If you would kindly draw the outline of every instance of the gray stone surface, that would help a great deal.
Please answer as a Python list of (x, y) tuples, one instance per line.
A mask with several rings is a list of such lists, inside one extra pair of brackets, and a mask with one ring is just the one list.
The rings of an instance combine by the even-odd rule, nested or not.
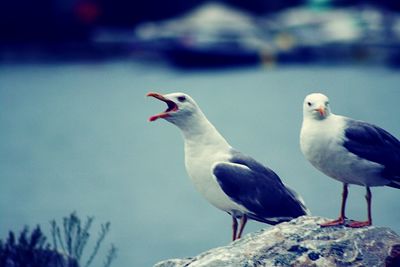
[(304, 216), (255, 233), (248, 234), (241, 239), (223, 247), (212, 249), (192, 258), (167, 260), (159, 263), (153, 267), (221, 267), (286, 266), (295, 266), (310, 267), (321, 266), (325, 267), (336, 266), (375, 266), (400, 267), (400, 236), (389, 228), (375, 227), (352, 229), (344, 226), (321, 228), (318, 224), (326, 220), (325, 218)]

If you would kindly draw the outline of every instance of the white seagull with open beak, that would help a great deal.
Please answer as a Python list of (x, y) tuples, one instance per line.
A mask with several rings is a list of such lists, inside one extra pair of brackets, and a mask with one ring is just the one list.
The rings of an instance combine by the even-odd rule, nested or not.
[[(189, 95), (181, 93), (173, 93), (164, 95), (157, 93), (148, 93), (147, 95), (165, 102), (169, 108), (163, 112), (153, 116), (148, 120), (153, 121), (162, 118), (175, 125), (182, 131), (184, 139), (186, 169), (196, 188), (212, 205), (232, 215), (232, 240), (240, 238), (248, 218), (273, 225), (304, 215), (308, 212), (301, 198), (292, 190), (284, 185), (278, 176), (273, 171), (247, 156), (232, 148), (205, 116), (196, 103)], [(239, 231), (237, 219), (240, 219)]]

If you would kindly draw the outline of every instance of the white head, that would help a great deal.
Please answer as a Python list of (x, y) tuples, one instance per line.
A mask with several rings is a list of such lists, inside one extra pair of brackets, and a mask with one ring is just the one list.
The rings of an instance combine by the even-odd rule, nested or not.
[(319, 93), (314, 93), (306, 96), (304, 100), (303, 107), (303, 114), (304, 118), (312, 118), (317, 120), (321, 120), (325, 119), (330, 116), (331, 113), (329, 103), (329, 99), (326, 95)]
[(162, 101), (166, 103), (168, 107), (165, 111), (150, 117), (148, 121), (154, 121), (160, 118), (162, 118), (180, 127), (184, 126), (193, 118), (202, 113), (200, 109), (196, 103), (189, 95), (182, 93), (172, 93), (163, 95), (159, 93), (149, 92), (147, 96), (153, 97)]

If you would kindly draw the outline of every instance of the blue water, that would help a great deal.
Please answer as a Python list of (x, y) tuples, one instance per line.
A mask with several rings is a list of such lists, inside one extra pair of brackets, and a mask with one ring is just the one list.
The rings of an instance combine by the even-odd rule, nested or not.
[[(165, 109), (165, 105), (153, 99), (145, 99), (147, 91), (169, 92), (181, 90), (192, 95), (209, 118), (234, 147), (256, 158), (276, 171), (286, 183), (301, 193), (313, 214), (336, 218), (339, 210), (341, 185), (315, 170), (303, 157), (299, 149), (298, 140), (302, 117), (302, 102), (305, 95), (318, 90), (330, 96), (332, 109), (336, 113), (375, 123), (400, 138), (399, 114), (400, 110), (400, 76), (398, 72), (382, 68), (360, 67), (308, 67), (296, 66), (271, 69), (260, 67), (219, 71), (186, 72), (132, 62), (49, 64), (0, 65), (0, 237), (4, 239), (9, 229), (18, 231), (26, 224), (33, 226), (39, 222), (47, 232), (51, 218), (59, 219), (75, 210), (82, 216), (95, 215), (97, 223), (111, 221), (112, 228), (106, 242), (115, 244), (119, 249), (119, 255), (113, 266), (149, 266), (163, 259), (191, 256), (210, 248), (227, 244), (230, 239), (230, 217), (209, 205), (194, 189), (184, 170), (182, 139), (178, 129), (164, 121), (148, 122), (148, 117)], [(390, 227), (400, 233), (400, 190), (388, 188), (373, 188), (373, 209), (374, 225)], [(366, 219), (366, 209), (363, 188), (354, 186), (349, 189), (348, 216), (354, 219)], [(246, 233), (270, 226), (250, 221)]]

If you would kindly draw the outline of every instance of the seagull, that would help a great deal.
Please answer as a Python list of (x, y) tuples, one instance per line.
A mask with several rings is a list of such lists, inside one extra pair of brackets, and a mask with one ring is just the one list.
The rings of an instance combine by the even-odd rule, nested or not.
[(372, 195), (369, 187), (378, 186), (387, 186), (400, 189), (400, 141), (383, 129), (372, 124), (333, 114), (330, 109), (328, 97), (320, 93), (313, 93), (305, 97), (303, 108), (303, 121), (300, 136), (300, 145), (303, 154), (311, 164), (326, 175), (343, 183), (341, 210), (338, 219), (324, 223), (320, 226), (328, 226), (343, 225), (346, 219), (345, 210), (349, 184), (364, 186), (366, 190), (366, 196), (368, 216), (367, 221), (354, 221), (347, 225), (354, 228), (372, 225), (371, 204)]
[[(232, 148), (224, 138), (209, 121), (196, 103), (189, 95), (182, 93), (161, 94), (152, 92), (146, 95), (153, 97), (166, 103), (168, 107), (165, 111), (149, 118), (149, 122), (162, 118), (175, 125), (181, 130), (184, 139), (185, 161), (186, 170), (196, 189), (214, 206), (231, 215), (232, 219), (232, 240), (240, 239), (248, 218), (261, 222), (274, 225), (309, 213), (302, 199), (295, 191), (284, 185), (278, 175), (252, 158), (243, 154)], [(239, 231), (237, 218), (240, 220)]]

